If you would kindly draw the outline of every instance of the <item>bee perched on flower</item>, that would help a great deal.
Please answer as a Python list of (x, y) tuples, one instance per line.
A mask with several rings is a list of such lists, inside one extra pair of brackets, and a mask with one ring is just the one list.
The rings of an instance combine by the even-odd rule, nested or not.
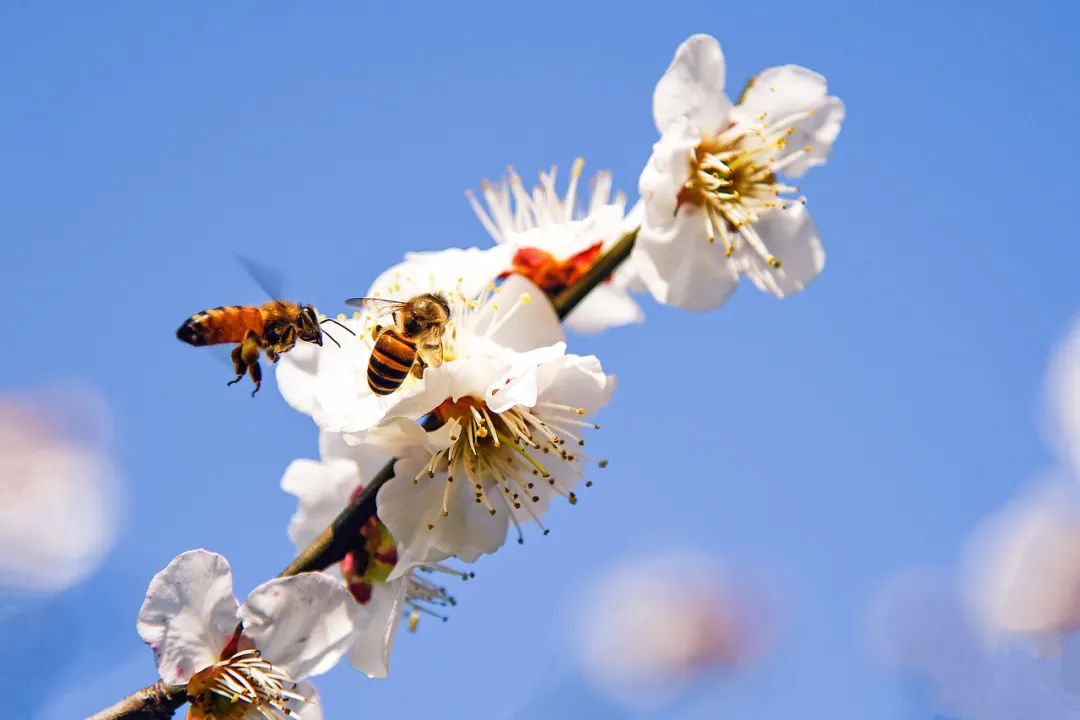
[(233, 595), (230, 566), (222, 556), (203, 550), (183, 552), (152, 579), (138, 617), (137, 631), (154, 652), (160, 677), (168, 685), (185, 685), (191, 705), (188, 720), (279, 720), (286, 717), (321, 718), (317, 694), (304, 677), (325, 673), (348, 651), (355, 634), (354, 603), (340, 583), (324, 575), (310, 573), (267, 581), (253, 590), (241, 606)]
[(753, 79), (734, 106), (724, 94), (725, 62), (718, 41), (707, 35), (694, 35), (679, 47), (671, 64), (655, 88), (653, 103), (655, 124), (661, 135), (638, 182), (644, 208), (644, 216), (634, 252), (641, 279), (658, 302), (700, 311), (721, 305), (731, 294), (744, 273), (764, 292), (781, 297), (800, 291), (822, 271), (825, 255), (817, 232), (797, 188), (781, 178), (798, 178), (812, 167), (825, 163), (840, 129), (845, 110), (839, 98), (828, 96), (825, 77), (796, 65), (768, 68)]

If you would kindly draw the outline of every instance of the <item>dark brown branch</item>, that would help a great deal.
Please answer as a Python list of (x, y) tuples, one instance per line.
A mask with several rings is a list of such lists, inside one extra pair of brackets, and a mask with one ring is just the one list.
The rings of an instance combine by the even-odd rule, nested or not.
[(186, 687), (166, 685), (162, 680), (154, 684), (135, 692), (112, 706), (93, 715), (87, 720), (167, 720), (173, 717), (175, 711), (187, 701)]

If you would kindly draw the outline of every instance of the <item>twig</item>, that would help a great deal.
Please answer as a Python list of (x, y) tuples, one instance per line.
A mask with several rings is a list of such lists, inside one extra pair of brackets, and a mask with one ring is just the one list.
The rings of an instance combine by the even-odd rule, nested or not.
[(169, 685), (160, 680), (152, 685), (137, 691), (113, 705), (91, 716), (87, 720), (167, 720), (173, 717), (175, 711), (187, 701), (186, 687)]

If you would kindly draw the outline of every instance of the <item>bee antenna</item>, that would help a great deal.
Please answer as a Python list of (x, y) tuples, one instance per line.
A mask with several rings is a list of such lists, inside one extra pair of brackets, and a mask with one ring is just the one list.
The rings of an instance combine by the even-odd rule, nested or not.
[(335, 319), (330, 317), (326, 317), (320, 324), (324, 324), (327, 322), (331, 322), (337, 325), (343, 329), (351, 335), (355, 336), (355, 332), (354, 332), (349, 328)]
[(324, 330), (321, 332), (332, 341), (334, 342), (337, 347), (341, 348), (341, 345), (328, 331)]

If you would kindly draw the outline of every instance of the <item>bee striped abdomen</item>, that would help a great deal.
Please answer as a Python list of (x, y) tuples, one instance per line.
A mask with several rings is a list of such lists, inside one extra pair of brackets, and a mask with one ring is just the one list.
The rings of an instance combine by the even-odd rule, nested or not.
[(263, 315), (258, 307), (244, 306), (225, 306), (206, 310), (193, 315), (181, 325), (176, 334), (178, 339), (195, 346), (240, 342), (249, 329), (260, 335), (263, 331)]
[(387, 395), (398, 389), (410, 372), (417, 355), (416, 344), (405, 338), (392, 328), (381, 333), (375, 343), (367, 370), (368, 383), (373, 392), (378, 395)]

